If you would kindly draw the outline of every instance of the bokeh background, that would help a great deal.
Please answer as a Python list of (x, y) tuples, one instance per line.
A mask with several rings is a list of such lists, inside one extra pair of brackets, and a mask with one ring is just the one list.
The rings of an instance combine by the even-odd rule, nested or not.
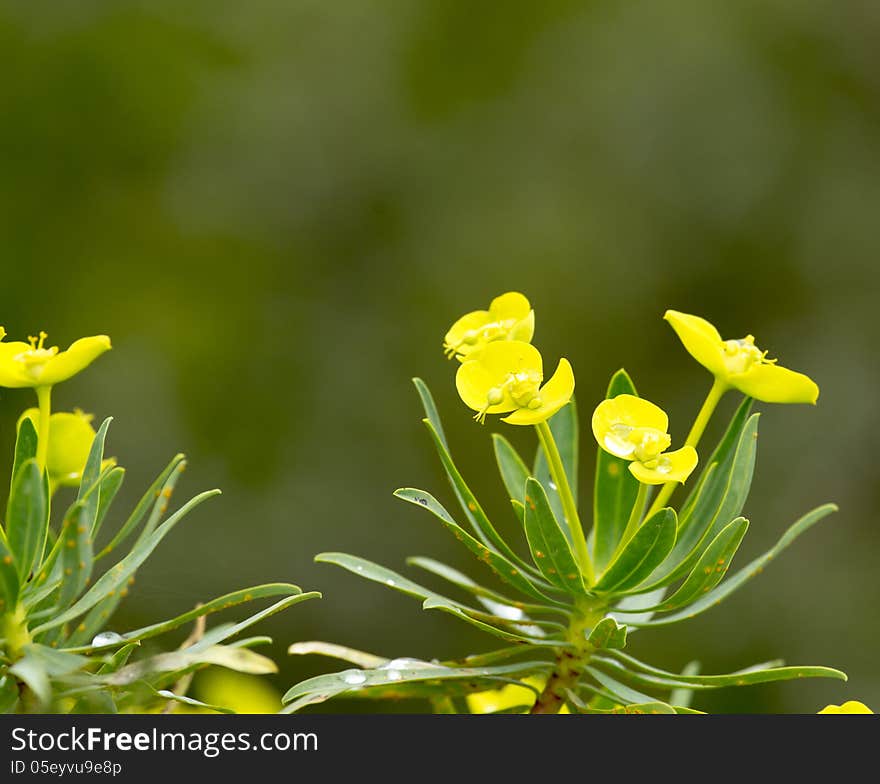
[[(81, 335), (107, 332), (116, 350), (55, 393), (56, 404), (115, 416), (109, 448), (129, 470), (119, 515), (177, 450), (191, 457), (184, 490), (221, 486), (225, 495), (198, 510), (157, 552), (113, 624), (120, 630), (153, 621), (228, 589), (285, 579), (326, 594), (261, 626), (275, 638), (279, 689), (336, 664), (285, 656), (289, 642), (323, 638), (393, 656), (450, 657), (487, 649), (493, 641), (390, 591), (311, 560), (321, 550), (351, 551), (401, 570), (407, 554), (430, 554), (480, 575), (479, 568), (431, 518), (390, 497), (396, 486), (423, 486), (452, 503), (409, 379), (421, 375), (432, 387), (461, 467), (508, 536), (516, 531), (491, 458), (490, 427), (478, 428), (458, 399), (439, 345), (448, 323), (506, 289), (526, 291), (538, 311), (537, 341), (546, 357), (568, 356), (575, 367), (582, 410), (600, 400), (609, 374), (623, 364), (646, 395), (670, 410), (674, 440), (682, 439), (710, 381), (660, 319), (667, 306), (706, 315), (729, 337), (751, 332), (788, 366), (813, 374), (823, 388), (819, 407), (765, 407), (756, 482), (746, 511), (753, 523), (739, 562), (767, 548), (793, 519), (819, 503), (836, 499), (842, 511), (806, 535), (761, 577), (721, 607), (687, 623), (633, 638), (633, 653), (674, 669), (696, 655), (706, 671), (725, 671), (779, 655), (792, 663), (834, 665), (850, 672), (850, 685), (820, 681), (703, 694), (697, 706), (714, 711), (812, 711), (854, 697), (880, 709), (880, 536), (877, 310), (880, 293), (880, 9), (875, 2), (803, 0), (647, 3), (608, 0), (482, 3), (447, 0), (396, 2), (86, 0), (1, 2), (0, 10), (0, 320), (16, 339), (43, 328), (62, 347)], [(27, 392), (5, 390), (0, 398), (0, 453), (8, 466), (18, 412), (32, 402)], [(586, 430), (581, 493), (589, 498), (593, 450)], [(531, 432), (505, 433), (531, 451)], [(368, 707), (348, 701), (328, 708), (353, 712)]]

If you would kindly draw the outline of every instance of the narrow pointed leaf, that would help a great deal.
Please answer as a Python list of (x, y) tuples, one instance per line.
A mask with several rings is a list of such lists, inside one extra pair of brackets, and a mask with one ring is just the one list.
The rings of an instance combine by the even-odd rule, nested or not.
[(477, 583), (467, 576), (454, 568), (433, 559), (419, 556), (407, 558), (406, 563), (422, 569), (442, 578), (477, 597), (487, 599), (517, 609), (526, 613), (553, 613), (568, 618), (570, 611), (558, 605), (538, 604), (532, 604), (513, 599)]
[[(58, 601), (58, 607), (66, 608), (81, 592), (90, 578), (93, 565), (93, 552), (91, 536), (91, 524), (96, 506), (83, 501), (77, 501), (68, 512), (59, 535), (59, 539), (61, 543), (60, 560), (64, 575), (61, 583)], [(96, 499), (97, 493), (90, 496)]]
[(427, 597), (423, 603), (423, 609), (428, 610), (436, 609), (452, 615), (492, 635), (509, 642), (554, 648), (567, 648), (573, 646), (558, 639), (549, 639), (516, 633), (504, 628), (489, 623), (472, 613), (468, 613), (455, 603), (442, 597)]
[(174, 471), (180, 472), (185, 465), (185, 458), (183, 454), (177, 454), (163, 470), (141, 498), (129, 517), (119, 530), (113, 537), (108, 545), (102, 549), (97, 558), (103, 558), (121, 544), (137, 527), (146, 515), (151, 506), (156, 505), (164, 485)]
[[(638, 492), (639, 483), (628, 469), (627, 461), (617, 458), (598, 447), (594, 491), (594, 525), (592, 541), (593, 556), (596, 570), (600, 573), (607, 566), (621, 539)], [(605, 398), (610, 399), (622, 394), (637, 396), (635, 386), (626, 371), (621, 369), (612, 376)]]
[(116, 591), (125, 584), (130, 577), (179, 521), (189, 512), (204, 501), (218, 494), (220, 491), (210, 491), (200, 494), (189, 501), (153, 532), (151, 536), (137, 544), (128, 555), (99, 578), (91, 588), (70, 608), (33, 630), (34, 634), (67, 623), (88, 611), (112, 591)]
[(464, 481), (432, 423), (428, 420), (423, 420), (432, 438), (455, 494), (458, 499), (463, 512), (480, 540), (487, 546), (495, 550), (508, 559), (518, 564), (521, 569), (529, 570), (532, 568), (521, 559), (507, 544), (497, 532), (474, 495)]
[(274, 583), (251, 587), (232, 592), (200, 605), (171, 619), (147, 626), (122, 634), (118, 641), (98, 646), (81, 644), (78, 637), (72, 636), (70, 640), (70, 647), (63, 650), (78, 652), (91, 652), (107, 650), (157, 636), (194, 621), (201, 617), (245, 603), (275, 596), (293, 596), (302, 594), (301, 589), (295, 585), (283, 583)]
[(446, 509), (431, 495), (423, 491), (412, 488), (403, 488), (395, 491), (394, 495), (408, 502), (426, 509), (436, 516), (450, 532), (484, 563), (502, 580), (521, 592), (541, 602), (551, 601), (536, 585), (552, 589), (552, 585), (523, 573), (522, 569), (504, 556), (484, 545), (471, 536), (453, 520)]
[[(572, 494), (577, 503), (578, 491), (578, 475), (579, 431), (577, 411), (574, 398), (547, 421), (560, 453), (564, 469)], [(535, 458), (533, 475), (547, 491), (548, 500), (558, 520), (562, 521), (567, 536), (567, 524), (561, 499), (550, 474), (549, 466), (543, 450), (539, 445)]]
[(766, 565), (793, 542), (799, 536), (826, 516), (837, 510), (836, 504), (827, 504), (811, 511), (801, 518), (788, 529), (773, 548), (752, 561), (735, 574), (679, 612), (654, 617), (647, 621), (629, 620), (630, 625), (649, 626), (658, 626), (671, 624), (694, 617), (718, 604), (751, 579), (761, 573)]
[(365, 652), (336, 644), (319, 641), (309, 641), (291, 644), (287, 652), (291, 655), (320, 655), (345, 661), (366, 669), (379, 667), (387, 663), (389, 659)]
[(125, 475), (125, 469), (117, 466), (110, 469), (102, 480), (99, 495), (98, 507), (93, 528), (93, 534), (92, 538), (95, 539), (118, 492), (123, 482)]
[(667, 508), (659, 511), (643, 523), (599, 580), (594, 587), (594, 591), (606, 593), (614, 592), (621, 593), (638, 585), (650, 575), (653, 571), (669, 554), (675, 544), (677, 519), (674, 510)]
[(725, 576), (748, 528), (749, 522), (740, 516), (724, 528), (707, 547), (687, 578), (677, 591), (666, 600), (650, 608), (654, 612), (669, 611), (687, 605), (715, 587)]
[(581, 572), (573, 554), (568, 540), (551, 508), (547, 495), (542, 485), (536, 479), (528, 478), (525, 487), (525, 532), (534, 561), (546, 579), (559, 588), (574, 595), (586, 595)]
[(19, 468), (13, 484), (7, 508), (6, 531), (8, 546), (17, 565), (22, 583), (28, 578), (36, 562), (42, 555), (48, 529), (48, 498), (45, 489), (43, 473), (35, 460), (28, 460)]
[(528, 469), (521, 457), (510, 443), (502, 436), (498, 434), (492, 434), (493, 447), (500, 474), (510, 499), (522, 504), (525, 484), (530, 474)]

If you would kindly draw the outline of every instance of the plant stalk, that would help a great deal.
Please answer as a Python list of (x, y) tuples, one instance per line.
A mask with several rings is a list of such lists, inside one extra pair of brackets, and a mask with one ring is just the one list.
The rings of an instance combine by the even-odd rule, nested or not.
[(551, 429), (545, 420), (535, 425), (542, 448), (547, 459), (549, 469), (561, 501), (565, 518), (574, 544), (575, 556), (588, 587), (594, 583), (595, 577), (592, 563), (578, 511), (557, 445)]
[[(696, 448), (719, 402), (729, 387), (724, 381), (716, 378), (697, 416), (685, 441), (685, 446), (690, 446)], [(674, 481), (665, 483), (649, 510), (648, 516), (652, 515), (664, 507), (679, 483)]]

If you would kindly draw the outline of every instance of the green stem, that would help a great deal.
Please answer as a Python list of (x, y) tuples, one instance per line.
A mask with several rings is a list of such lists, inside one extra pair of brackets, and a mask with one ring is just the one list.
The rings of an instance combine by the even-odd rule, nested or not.
[(36, 388), (36, 392), (39, 406), (39, 422), (37, 451), (36, 458), (41, 471), (45, 471), (47, 461), (49, 438), (49, 431), (51, 411), (51, 386), (42, 386)]
[[(729, 388), (727, 384), (720, 379), (716, 378), (701, 408), (685, 441), (685, 446), (690, 446), (696, 448), (719, 402), (724, 394)], [(648, 517), (662, 509), (678, 485), (678, 482), (668, 482), (663, 487), (649, 510)]]
[(556, 486), (562, 505), (565, 518), (574, 544), (575, 556), (588, 587), (594, 583), (594, 572), (582, 525), (559, 451), (551, 429), (545, 420), (535, 425), (542, 448), (546, 457), (551, 476)]
[(591, 605), (587, 601), (578, 603), (577, 611), (573, 616), (569, 626), (567, 637), (572, 647), (557, 651), (556, 666), (547, 681), (544, 688), (531, 709), (531, 714), (557, 714), (565, 703), (566, 692), (571, 689), (576, 689), (578, 681), (596, 649), (588, 641), (589, 633), (605, 614), (605, 605)]
[(650, 489), (650, 485), (640, 482), (638, 492), (628, 521), (619, 543), (610, 562), (614, 561), (639, 528), (644, 518), (645, 509), (649, 498)]

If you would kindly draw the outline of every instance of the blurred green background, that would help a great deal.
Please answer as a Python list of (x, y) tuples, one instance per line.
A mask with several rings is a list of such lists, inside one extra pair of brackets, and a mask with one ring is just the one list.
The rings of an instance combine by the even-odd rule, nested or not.
[[(123, 632), (228, 590), (263, 581), (289, 580), (326, 594), (261, 626), (275, 637), (279, 688), (336, 665), (328, 660), (287, 658), (287, 643), (324, 638), (390, 656), (451, 657), (487, 649), (493, 641), (403, 597), (311, 559), (322, 550), (348, 550), (401, 570), (407, 554), (432, 554), (480, 576), (480, 568), (432, 519), (390, 497), (396, 486), (423, 486), (451, 504), (409, 377), (423, 376), (433, 389), (461, 468), (509, 536), (516, 530), (491, 459), (490, 427), (479, 428), (458, 399), (440, 341), (452, 320), (509, 288), (525, 291), (537, 309), (537, 341), (549, 362), (564, 354), (575, 365), (583, 423), (615, 368), (626, 366), (644, 395), (668, 408), (674, 440), (681, 441), (710, 382), (660, 318), (667, 307), (703, 314), (730, 337), (751, 333), (787, 366), (809, 372), (823, 388), (819, 407), (765, 407), (756, 481), (746, 512), (753, 522), (739, 562), (765, 550), (794, 518), (819, 503), (836, 499), (842, 511), (797, 542), (768, 572), (721, 607), (693, 621), (633, 638), (634, 654), (674, 669), (696, 655), (710, 673), (780, 656), (793, 663), (834, 665), (850, 672), (850, 685), (826, 680), (703, 694), (697, 706), (711, 711), (800, 711), (855, 697), (880, 710), (880, 634), (877, 309), (880, 292), (880, 10), (876, 3), (766, 0), (733, 3), (531, 2), (232, 2), (8, 1), (0, 2), (0, 321), (17, 340), (44, 328), (62, 348), (81, 335), (108, 332), (116, 350), (55, 393), (55, 405), (115, 416), (109, 448), (129, 470), (122, 502), (132, 503), (176, 450), (191, 456), (184, 493), (220, 485), (225, 494), (187, 519), (151, 560), (113, 626)], [(26, 391), (4, 391), (0, 400), (0, 444), (8, 466), (16, 416), (33, 401)], [(590, 496), (593, 445), (586, 429), (581, 493)], [(497, 423), (520, 447), (531, 449), (532, 433)], [(331, 709), (364, 710), (350, 701)]]

